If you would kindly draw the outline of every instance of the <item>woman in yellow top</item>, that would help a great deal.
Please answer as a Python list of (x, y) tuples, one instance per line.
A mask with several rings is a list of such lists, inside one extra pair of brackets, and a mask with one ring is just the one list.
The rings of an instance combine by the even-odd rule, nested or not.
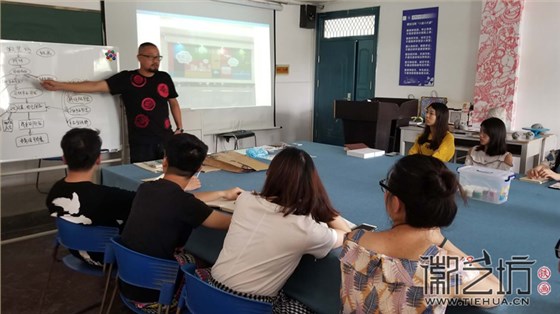
[(418, 154), (432, 156), (444, 162), (449, 162), (455, 153), (454, 136), (449, 132), (448, 123), (449, 111), (446, 105), (442, 103), (432, 103), (426, 108), (425, 127), (424, 132), (419, 136), (413, 146), (409, 151), (409, 155)]

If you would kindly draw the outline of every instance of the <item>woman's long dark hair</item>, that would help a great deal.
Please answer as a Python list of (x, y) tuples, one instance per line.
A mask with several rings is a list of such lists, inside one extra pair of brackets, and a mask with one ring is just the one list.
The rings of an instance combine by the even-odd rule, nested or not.
[(476, 149), (477, 151), (484, 150), (487, 155), (491, 156), (502, 155), (507, 152), (506, 135), (506, 128), (504, 123), (500, 118), (492, 117), (485, 120), (481, 123), (481, 132), (486, 133), (489, 137), (489, 141), (487, 145), (479, 145)]
[(291, 147), (287, 147), (275, 156), (270, 165), (262, 191), (260, 195), (273, 203), (280, 205), (285, 216), (292, 214), (297, 215), (310, 215), (316, 222), (330, 222), (339, 214), (332, 205), (311, 158), (305, 151)]
[(449, 130), (448, 124), (449, 116), (449, 111), (446, 105), (442, 103), (432, 103), (426, 108), (426, 112), (430, 108), (434, 109), (436, 113), (436, 121), (434, 127), (434, 133), (431, 140), (428, 139), (431, 132), (431, 128), (427, 125), (425, 127), (423, 132), (418, 139), (418, 143), (421, 145), (429, 141), (429, 148), (435, 151), (438, 149), (444, 138)]

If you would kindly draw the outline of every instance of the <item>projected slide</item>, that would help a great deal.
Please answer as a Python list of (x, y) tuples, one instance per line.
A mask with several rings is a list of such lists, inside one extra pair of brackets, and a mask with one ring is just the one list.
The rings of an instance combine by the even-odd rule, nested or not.
[(178, 93), (186, 96), (188, 102), (181, 102), (181, 106), (194, 109), (211, 108), (272, 106), (272, 70), (270, 34), (269, 24), (264, 24), (172, 14), (137, 10), (138, 42), (150, 41), (160, 47), (160, 53), (164, 56), (159, 69), (169, 72), (175, 82)]
[(174, 58), (169, 60), (169, 73), (175, 77), (185, 77), (187, 82), (191, 81), (210, 82), (213, 80), (219, 80), (223, 82), (244, 83), (252, 83), (253, 75), (252, 49), (248, 48), (213, 46), (202, 44), (198, 45), (169, 42), (168, 50), (173, 52)]

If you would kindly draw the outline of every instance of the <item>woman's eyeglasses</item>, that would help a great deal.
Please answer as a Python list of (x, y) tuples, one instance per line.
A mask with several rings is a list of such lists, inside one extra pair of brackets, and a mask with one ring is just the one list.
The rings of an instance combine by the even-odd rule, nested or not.
[(141, 54), (139, 54), (140, 56), (151, 59), (153, 61), (157, 60), (161, 61), (163, 58), (163, 56), (153, 56)]
[(395, 194), (391, 190), (387, 184), (387, 179), (383, 179), (379, 181), (379, 183), (381, 190), (383, 193), (388, 192), (392, 193), (390, 194)]

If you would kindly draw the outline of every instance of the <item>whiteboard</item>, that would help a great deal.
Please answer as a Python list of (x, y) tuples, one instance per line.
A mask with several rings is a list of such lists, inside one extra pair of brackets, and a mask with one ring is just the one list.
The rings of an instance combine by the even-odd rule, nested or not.
[(40, 79), (51, 79), (70, 82), (98, 80), (105, 79), (119, 71), (119, 61), (117, 49), (113, 47), (0, 40), (0, 110), (1, 126), (0, 137), (1, 141), (0, 162), (36, 159), (61, 156), (60, 140), (69, 129), (77, 127), (98, 129), (103, 142), (102, 149), (113, 152), (122, 150), (121, 121), (121, 112), (118, 98), (107, 93), (78, 93), (58, 91), (54, 92), (45, 90), (39, 85)]

